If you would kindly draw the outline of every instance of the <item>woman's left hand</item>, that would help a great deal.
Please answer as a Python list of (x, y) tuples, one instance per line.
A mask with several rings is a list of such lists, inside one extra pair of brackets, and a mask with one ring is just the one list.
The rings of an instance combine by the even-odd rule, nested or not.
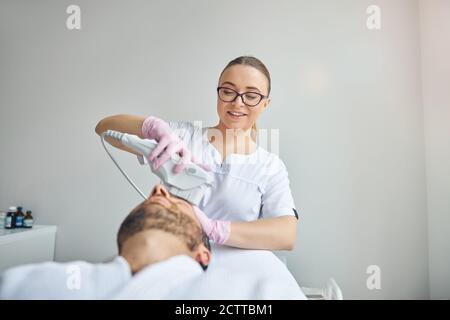
[(229, 237), (231, 232), (231, 221), (216, 220), (210, 219), (201, 209), (194, 205), (193, 206), (194, 212), (207, 236), (217, 244), (225, 244)]

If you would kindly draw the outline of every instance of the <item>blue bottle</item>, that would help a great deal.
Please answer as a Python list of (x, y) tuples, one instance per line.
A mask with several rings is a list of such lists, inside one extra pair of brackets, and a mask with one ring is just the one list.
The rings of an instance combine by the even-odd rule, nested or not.
[(16, 218), (15, 225), (16, 223), (16, 228), (23, 228), (24, 224), (24, 218), (25, 216), (22, 210), (22, 208), (20, 205), (18, 208), (17, 206)]

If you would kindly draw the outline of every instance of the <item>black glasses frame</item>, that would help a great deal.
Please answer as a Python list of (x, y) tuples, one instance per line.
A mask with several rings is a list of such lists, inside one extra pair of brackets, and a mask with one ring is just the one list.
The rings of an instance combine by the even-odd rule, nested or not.
[[(257, 92), (250, 91), (246, 92), (240, 93), (233, 89), (226, 87), (217, 87), (217, 93), (220, 100), (224, 102), (233, 102), (239, 97), (240, 97), (244, 104), (250, 107), (254, 107), (258, 105), (263, 99), (268, 98), (268, 96), (266, 96)], [(221, 98), (219, 93), (220, 89), (226, 89), (235, 92), (235, 96), (232, 100), (228, 101), (224, 100)], [(255, 94), (259, 96), (260, 98), (256, 104), (252, 105), (245, 102), (243, 96), (248, 93)]]

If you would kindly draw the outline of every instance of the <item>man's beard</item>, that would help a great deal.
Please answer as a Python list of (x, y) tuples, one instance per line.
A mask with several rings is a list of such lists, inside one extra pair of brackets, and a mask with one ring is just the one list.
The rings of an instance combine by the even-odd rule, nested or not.
[(145, 209), (145, 225), (143, 229), (146, 230), (152, 229), (159, 230), (172, 234), (180, 238), (192, 252), (202, 241), (202, 230), (196, 223), (193, 218), (189, 217), (186, 213), (180, 212), (176, 206), (172, 204), (170, 210), (158, 204), (149, 204)]

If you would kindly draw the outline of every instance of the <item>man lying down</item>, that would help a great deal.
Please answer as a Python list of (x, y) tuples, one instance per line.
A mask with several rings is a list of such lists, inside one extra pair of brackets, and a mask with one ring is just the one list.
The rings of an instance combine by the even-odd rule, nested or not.
[[(254, 269), (249, 272), (235, 270), (231, 273), (226, 267), (216, 266), (212, 271), (208, 266), (213, 258), (209, 241), (194, 213), (191, 205), (186, 201), (169, 193), (162, 185), (156, 185), (148, 198), (132, 210), (122, 223), (117, 234), (118, 256), (110, 263), (94, 264), (81, 261), (66, 263), (47, 262), (11, 268), (0, 275), (0, 299), (287, 299), (303, 299), (304, 296), (297, 284), (290, 281), (288, 286), (284, 288), (280, 277), (255, 274)], [(233, 254), (244, 250), (230, 248)], [(219, 261), (224, 266), (228, 258)], [(254, 261), (253, 257), (247, 257), (247, 261)]]

